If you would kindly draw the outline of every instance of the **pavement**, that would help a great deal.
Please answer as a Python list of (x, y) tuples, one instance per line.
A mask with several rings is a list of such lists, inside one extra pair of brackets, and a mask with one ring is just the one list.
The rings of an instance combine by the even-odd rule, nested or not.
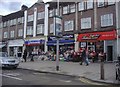
[(60, 61), (59, 64), (59, 71), (56, 71), (56, 61), (50, 61), (46, 60), (48, 61), (35, 60), (34, 62), (29, 61), (25, 62), (21, 62), (19, 66), (19, 68), (32, 70), (42, 72), (57, 74), (67, 75), (80, 77), (96, 82), (111, 84), (115, 84), (120, 85), (120, 81), (116, 80), (115, 69), (115, 63), (104, 63), (104, 75), (105, 79), (103, 80), (100, 79), (100, 63), (90, 63), (89, 66), (84, 65), (86, 64), (80, 65), (79, 62), (64, 62)]

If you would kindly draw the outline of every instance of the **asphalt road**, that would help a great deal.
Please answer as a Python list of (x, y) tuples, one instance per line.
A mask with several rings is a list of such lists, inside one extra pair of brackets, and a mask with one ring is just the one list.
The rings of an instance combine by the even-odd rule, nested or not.
[(2, 74), (0, 74), (0, 77), (2, 77), (2, 85), (88, 85), (82, 82), (81, 83), (78, 77), (76, 77), (66, 76), (53, 74), (47, 73), (41, 73), (28, 70), (16, 69), (17, 70), (11, 69), (4, 69), (3, 71), (2, 69)]

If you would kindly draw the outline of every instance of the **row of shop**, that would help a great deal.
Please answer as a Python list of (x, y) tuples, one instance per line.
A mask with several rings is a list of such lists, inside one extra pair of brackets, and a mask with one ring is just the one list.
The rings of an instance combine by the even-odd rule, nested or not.
[[(110, 31), (102, 32), (95, 32), (80, 34), (75, 34), (65, 35), (59, 40), (60, 50), (73, 50), (77, 51), (82, 47), (87, 47), (89, 51), (90, 50), (94, 50), (96, 51), (103, 50), (107, 55), (106, 61), (107, 59), (107, 61), (111, 61), (116, 60), (116, 56), (115, 58), (117, 51), (116, 53), (117, 45), (116, 47), (117, 42), (116, 37), (116, 31), (114, 30)], [(10, 56), (13, 56), (19, 54), (17, 53), (22, 53), (25, 48), (27, 48), (28, 52), (30, 52), (34, 49), (40, 49), (42, 51), (55, 51), (56, 53), (56, 38), (54, 36), (50, 36), (49, 38), (48, 36), (46, 40), (46, 37), (41, 37), (27, 38), (23, 40), (24, 39), (13, 40), (9, 40), (6, 44), (5, 46), (5, 44), (1, 44), (0, 47), (3, 51), (7, 50)]]

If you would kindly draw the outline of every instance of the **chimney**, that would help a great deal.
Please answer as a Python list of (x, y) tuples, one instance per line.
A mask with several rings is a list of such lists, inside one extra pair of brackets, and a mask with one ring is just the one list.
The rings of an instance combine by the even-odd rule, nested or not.
[(21, 11), (22, 9), (23, 11), (28, 9), (29, 8), (25, 5), (22, 5), (21, 7)]

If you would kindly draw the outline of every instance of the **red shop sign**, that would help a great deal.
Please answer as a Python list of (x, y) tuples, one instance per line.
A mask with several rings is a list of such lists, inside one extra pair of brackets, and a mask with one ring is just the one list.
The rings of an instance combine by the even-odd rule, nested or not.
[(114, 29), (113, 31), (99, 32), (95, 32), (89, 33), (79, 34), (77, 40), (80, 41), (92, 41), (105, 40), (112, 40), (116, 39), (116, 31)]

